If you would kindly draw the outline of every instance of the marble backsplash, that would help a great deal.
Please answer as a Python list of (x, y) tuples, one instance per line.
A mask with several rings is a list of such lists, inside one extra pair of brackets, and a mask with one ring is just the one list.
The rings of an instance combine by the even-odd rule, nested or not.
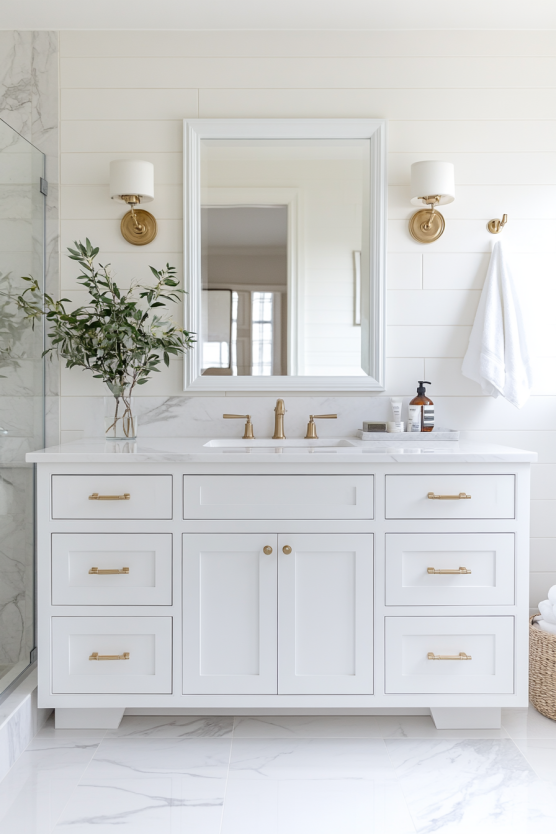
[[(271, 437), (274, 430), (274, 409), (277, 396), (177, 397), (142, 397), (136, 398), (140, 437), (241, 437), (244, 423), (240, 420), (223, 420), (222, 413), (251, 414), (256, 437)], [(353, 436), (366, 420), (391, 420), (389, 397), (283, 396), (286, 406), (285, 425), (287, 437), (303, 437), (310, 414), (337, 413), (338, 419), (318, 421), (318, 436)], [(62, 439), (66, 441), (102, 436), (104, 431), (104, 400), (100, 397), (63, 397), (62, 402)]]

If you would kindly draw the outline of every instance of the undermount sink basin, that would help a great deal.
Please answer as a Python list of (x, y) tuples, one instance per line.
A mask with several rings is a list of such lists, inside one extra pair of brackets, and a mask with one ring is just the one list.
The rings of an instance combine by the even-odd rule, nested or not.
[(265, 439), (213, 439), (204, 444), (205, 447), (231, 451), (268, 453), (285, 452), (325, 451), (340, 448), (353, 448), (356, 444), (346, 439), (322, 439), (308, 440), (299, 438), (281, 440)]

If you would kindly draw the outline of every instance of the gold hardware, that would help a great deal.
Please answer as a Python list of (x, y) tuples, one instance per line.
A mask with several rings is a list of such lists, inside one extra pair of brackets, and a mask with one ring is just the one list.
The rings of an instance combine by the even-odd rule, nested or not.
[(464, 652), (460, 652), (459, 655), (451, 656), (446, 656), (436, 655), (430, 651), (427, 655), (428, 660), (472, 660), (472, 657)]
[(134, 206), (140, 204), (140, 197), (137, 195), (121, 195), (120, 198), (130, 206), (130, 211), (122, 218), (121, 225), (121, 233), (125, 240), (134, 245), (144, 245), (153, 241), (157, 234), (157, 224), (156, 220), (152, 214), (142, 209), (135, 210)]
[(89, 574), (98, 575), (119, 574), (123, 574), (128, 575), (130, 571), (129, 567), (125, 567), (121, 569), (100, 569), (97, 567), (93, 567), (89, 570)]
[(429, 209), (421, 209), (414, 214), (410, 219), (409, 224), (409, 230), (412, 237), (420, 243), (431, 243), (435, 241), (443, 234), (445, 227), (445, 221), (443, 215), (434, 208), (440, 202), (440, 195), (437, 195), (418, 198), (429, 206)]
[(471, 495), (466, 495), (468, 494), (462, 492), (457, 495), (437, 495), (432, 492), (428, 492), (427, 498), (433, 500), (458, 500), (471, 499)]
[(284, 416), (286, 412), (284, 401), (283, 399), (278, 399), (274, 410), (275, 414), (275, 430), (272, 439), (286, 439), (284, 431)]
[(119, 660), (130, 660), (130, 652), (125, 652), (121, 655), (99, 655), (98, 652), (93, 652), (88, 659), (91, 661), (96, 661)]
[(326, 414), (324, 415), (310, 415), (310, 420), (307, 426), (307, 431), (306, 435), (304, 439), (319, 439), (316, 431), (316, 426), (314, 422), (315, 419), (337, 419), (337, 414)]
[(282, 549), (284, 554), (287, 555), (291, 554), (292, 550), (291, 546), (285, 545)]
[(253, 427), (250, 415), (223, 414), (223, 419), (246, 419), (246, 422), (242, 439), (255, 439), (253, 431)]
[(487, 228), (490, 233), (495, 234), (500, 233), (501, 229), (507, 224), (508, 220), (508, 214), (503, 214), (502, 220), (494, 219), (490, 220), (487, 224)]
[(112, 501), (121, 500), (130, 500), (130, 493), (125, 493), (122, 495), (101, 495), (97, 493), (94, 493), (89, 496), (89, 500), (108, 500)]
[(436, 569), (428, 566), (427, 571), (428, 574), (447, 574), (451, 575), (470, 574), (473, 572), (465, 567), (461, 567), (458, 569)]
[(273, 548), (270, 546), (264, 546), (263, 548), (263, 552), (267, 555), (271, 555), (273, 551)]

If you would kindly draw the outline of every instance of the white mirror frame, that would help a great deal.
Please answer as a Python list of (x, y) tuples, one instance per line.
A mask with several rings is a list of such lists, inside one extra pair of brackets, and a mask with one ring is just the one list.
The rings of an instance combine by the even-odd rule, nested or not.
[[(198, 334), (201, 322), (201, 140), (206, 139), (370, 139), (369, 273), (370, 293), (362, 293), (360, 303), (362, 334), (369, 333), (368, 375), (363, 377), (331, 376), (202, 376), (200, 367), (201, 355), (196, 346), (184, 356), (185, 390), (192, 394), (259, 391), (338, 392), (347, 391), (358, 392), (385, 391), (385, 309), (387, 193), (386, 150), (386, 121), (381, 119), (185, 119), (184, 124), (184, 251), (185, 329)], [(299, 308), (294, 286), (289, 303), (290, 321), (295, 321)], [(290, 246), (290, 259), (298, 259), (296, 242)], [(220, 193), (217, 203), (222, 204), (223, 198)], [(366, 265), (360, 266), (364, 274)]]

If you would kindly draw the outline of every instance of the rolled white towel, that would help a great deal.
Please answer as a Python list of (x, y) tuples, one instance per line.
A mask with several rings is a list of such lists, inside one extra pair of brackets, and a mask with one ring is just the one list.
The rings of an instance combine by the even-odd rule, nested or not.
[(553, 606), (548, 600), (544, 600), (538, 604), (539, 610), (544, 621), (552, 624), (556, 626), (556, 614)]
[(556, 584), (549, 589), (548, 594), (548, 599), (553, 606), (556, 606)]
[(541, 630), (556, 636), (556, 625), (552, 624), (553, 623), (548, 623), (541, 618), (537, 624)]

